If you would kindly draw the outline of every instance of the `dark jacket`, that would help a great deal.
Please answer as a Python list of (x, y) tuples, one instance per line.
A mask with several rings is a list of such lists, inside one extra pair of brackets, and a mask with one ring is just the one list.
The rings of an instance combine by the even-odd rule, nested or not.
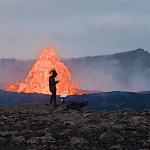
[(53, 75), (49, 77), (49, 87), (51, 92), (54, 91), (56, 91), (56, 84), (59, 82), (55, 81), (55, 79)]

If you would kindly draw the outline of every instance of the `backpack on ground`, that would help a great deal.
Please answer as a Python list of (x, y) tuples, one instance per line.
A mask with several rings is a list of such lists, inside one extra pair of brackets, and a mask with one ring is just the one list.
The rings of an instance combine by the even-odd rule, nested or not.
[(83, 107), (88, 105), (88, 101), (86, 102), (78, 102), (68, 101), (67, 104), (66, 108), (68, 109), (66, 110), (72, 109), (79, 110)]

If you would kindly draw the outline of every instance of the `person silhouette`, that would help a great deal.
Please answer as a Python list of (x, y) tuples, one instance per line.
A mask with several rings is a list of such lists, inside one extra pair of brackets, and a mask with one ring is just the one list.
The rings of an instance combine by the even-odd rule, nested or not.
[(50, 91), (52, 94), (50, 99), (50, 103), (51, 105), (54, 98), (54, 105), (56, 108), (56, 84), (61, 81), (55, 81), (55, 77), (57, 76), (57, 72), (55, 70), (51, 70), (53, 71), (50, 71), (50, 75), (52, 72), (52, 74), (49, 78), (49, 85)]

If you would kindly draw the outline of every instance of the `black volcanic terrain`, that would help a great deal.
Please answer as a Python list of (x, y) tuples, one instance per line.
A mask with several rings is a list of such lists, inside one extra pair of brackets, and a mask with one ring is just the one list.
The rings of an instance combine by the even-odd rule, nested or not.
[[(99, 111), (104, 110), (111, 111), (123, 109), (128, 108), (138, 111), (146, 109), (150, 109), (150, 94), (149, 92), (145, 93), (141, 93), (125, 92), (114, 91), (112, 92), (103, 92), (90, 94), (76, 95), (71, 95), (67, 97), (66, 96), (66, 101), (71, 101), (71, 100), (79, 102), (84, 102), (88, 101), (88, 106), (86, 107), (90, 110), (95, 110)], [(39, 94), (35, 93), (27, 93), (27, 94), (22, 92), (22, 93), (9, 92), (1, 90), (0, 91), (0, 104), (3, 105), (7, 105), (20, 106), (25, 103), (39, 102), (40, 103), (49, 103), (50, 99), (50, 95)], [(60, 102), (60, 98), (58, 95), (56, 99), (59, 104)]]
[(148, 150), (150, 145), (150, 110), (147, 109), (143, 111), (137, 112), (130, 109), (126, 109), (114, 111), (89, 111), (85, 106), (78, 111), (73, 109), (66, 110), (65, 104), (59, 104), (57, 109), (52, 106), (48, 104), (34, 103), (29, 104), (24, 104), (21, 106), (12, 106), (0, 105), (0, 145), (2, 150), (67, 150), (130, 150)]
[[(0, 143), (1, 149), (14, 150), (22, 149), (55, 150), (85, 150), (106, 150), (110, 149), (115, 150), (148, 150), (150, 146), (150, 94), (149, 90), (150, 84), (150, 54), (142, 49), (137, 49), (137, 50), (111, 55), (79, 58), (77, 59), (62, 60), (69, 68), (73, 76), (73, 80), (82, 80), (82, 89), (89, 90), (111, 91), (113, 92), (103, 92), (79, 95), (70, 95), (64, 100), (69, 101), (85, 102), (88, 101), (88, 106), (80, 109), (79, 111), (72, 109), (66, 110), (66, 104), (60, 103), (60, 98), (58, 95), (57, 98), (58, 107), (55, 108), (49, 104), (50, 95), (39, 94), (35, 93), (22, 93), (8, 92), (3, 90), (3, 82), (8, 82), (14, 80), (19, 82), (25, 78), (35, 61), (24, 61), (12, 59), (0, 59), (0, 80), (1, 84), (0, 95)], [(132, 91), (142, 91), (140, 92), (130, 92)]]

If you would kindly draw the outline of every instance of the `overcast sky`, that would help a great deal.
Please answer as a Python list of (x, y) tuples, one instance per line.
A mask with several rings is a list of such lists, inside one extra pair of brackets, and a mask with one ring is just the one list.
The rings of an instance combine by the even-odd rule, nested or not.
[(0, 58), (15, 58), (25, 60), (38, 58), (39, 51), (48, 45), (50, 45), (50, 40), (52, 35), (52, 40), (56, 45), (57, 50), (62, 47), (62, 51), (61, 58), (72, 58), (89, 56), (104, 55), (127, 51), (142, 48), (149, 52), (150, 52), (150, 0), (0, 0)]

